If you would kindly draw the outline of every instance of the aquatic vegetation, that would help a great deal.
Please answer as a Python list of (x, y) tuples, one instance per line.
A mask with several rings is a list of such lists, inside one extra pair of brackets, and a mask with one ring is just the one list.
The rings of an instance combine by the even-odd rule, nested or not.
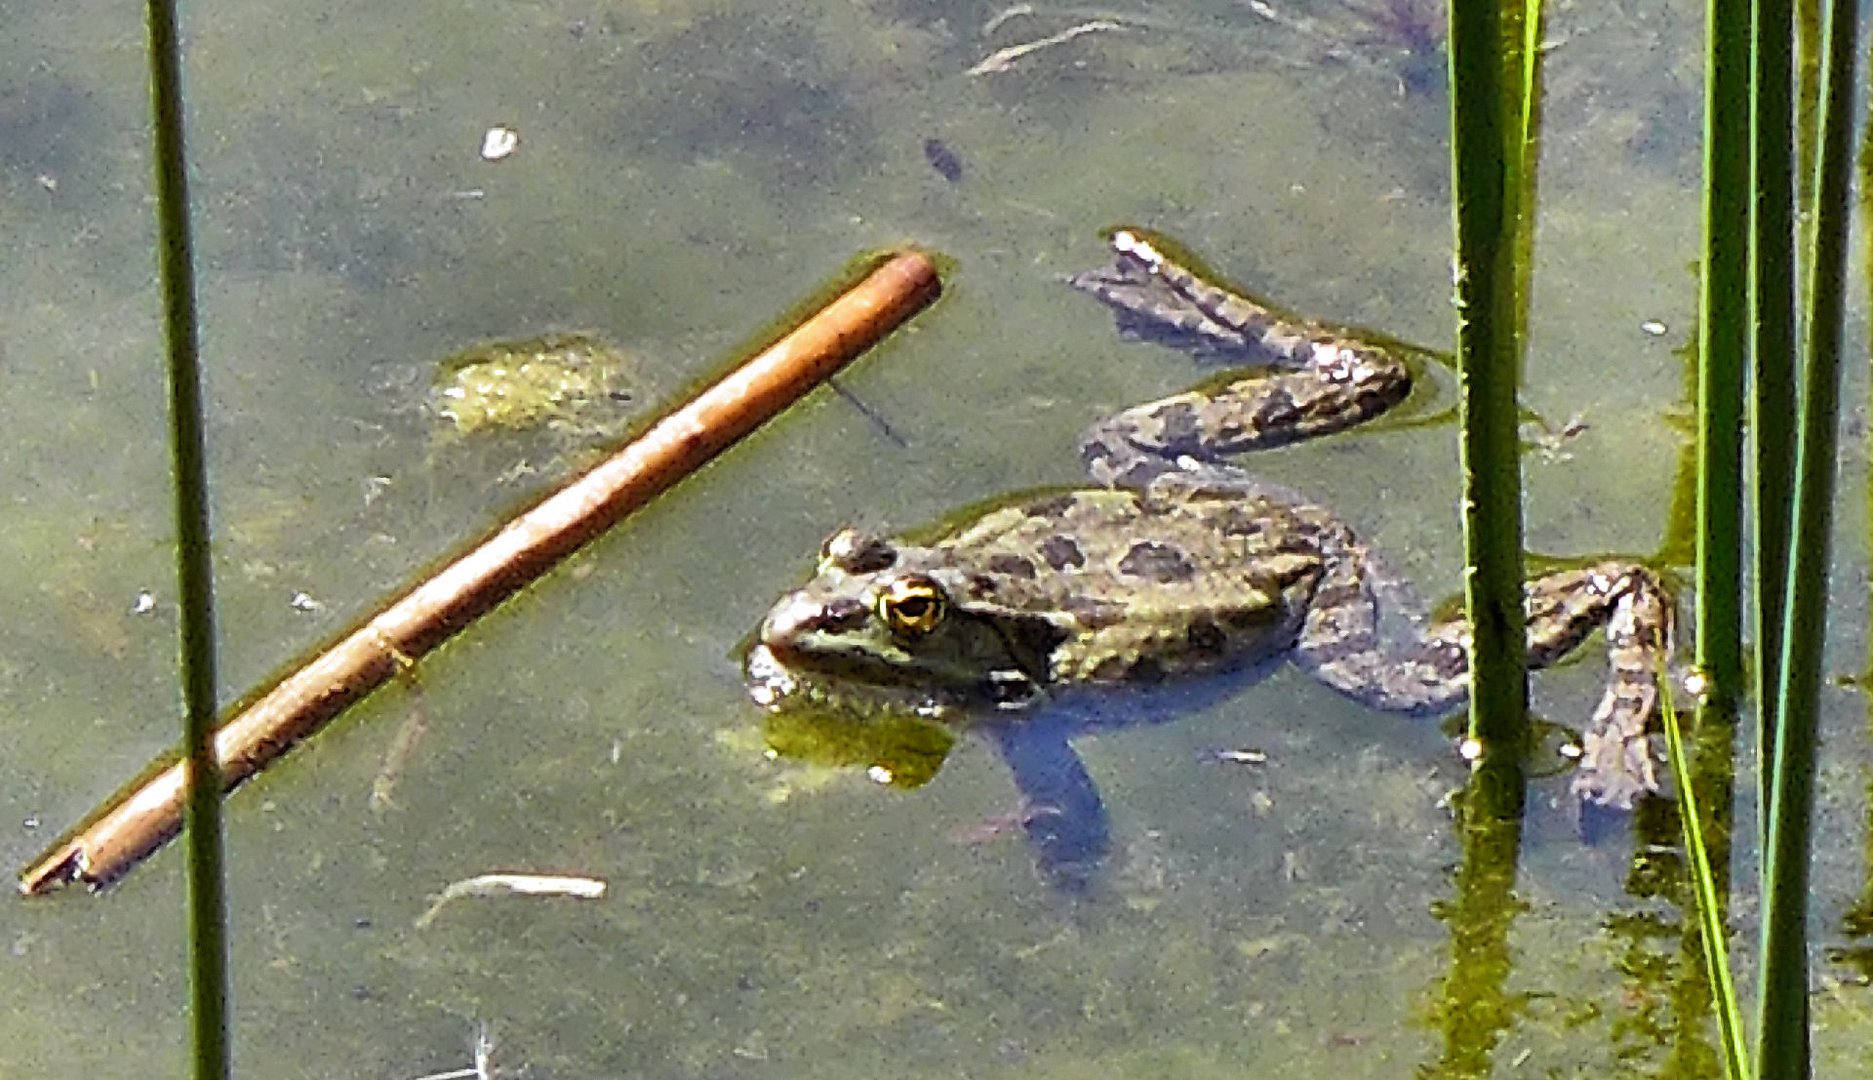
[(553, 334), (520, 341), (485, 343), (442, 360), (429, 400), (434, 413), (466, 436), (497, 430), (518, 431), (545, 429), (574, 433), (592, 430), (634, 397), (628, 385), (632, 362), (625, 353), (585, 334)]

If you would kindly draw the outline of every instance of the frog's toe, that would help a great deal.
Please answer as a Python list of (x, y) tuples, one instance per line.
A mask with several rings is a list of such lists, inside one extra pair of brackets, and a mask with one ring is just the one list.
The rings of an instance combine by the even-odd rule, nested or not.
[(1642, 734), (1629, 736), (1613, 731), (1589, 731), (1582, 736), (1580, 763), (1570, 789), (1584, 801), (1595, 805), (1629, 811), (1641, 796), (1660, 791), (1649, 737)]

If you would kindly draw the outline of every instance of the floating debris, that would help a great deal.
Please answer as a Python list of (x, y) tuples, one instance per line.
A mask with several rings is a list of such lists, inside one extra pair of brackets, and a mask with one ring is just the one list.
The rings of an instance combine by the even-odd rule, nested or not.
[(1206, 759), (1214, 762), (1247, 765), (1262, 765), (1267, 763), (1269, 759), (1267, 753), (1258, 749), (1244, 748), (1233, 749), (1227, 748), (1208, 749), (1203, 755)]
[(966, 75), (977, 76), (1001, 73), (1011, 70), (1016, 62), (1029, 55), (1046, 48), (1065, 43), (1081, 35), (1098, 32), (1121, 31), (1128, 28), (1123, 24), (1109, 19), (1093, 19), (1067, 28), (1057, 33), (1032, 41), (996, 50), (967, 70)]
[(925, 160), (933, 169), (947, 181), (953, 184), (961, 182), (965, 174), (965, 167), (960, 157), (940, 139), (932, 137), (925, 140), (923, 147)]
[(426, 928), (446, 904), (464, 897), (509, 894), (563, 896), (587, 899), (601, 898), (606, 893), (607, 883), (601, 879), (580, 876), (513, 873), (489, 873), (455, 882), (446, 887), (426, 911), (415, 920), (414, 926), (418, 929)]
[(518, 131), (510, 127), (497, 125), (488, 129), (485, 133), (479, 152), (482, 159), (491, 162), (502, 160), (512, 155), (517, 149), (519, 141)]
[(1572, 460), (1572, 455), (1566, 449), (1567, 445), (1589, 429), (1590, 425), (1584, 413), (1575, 413), (1558, 426), (1543, 418), (1538, 418), (1532, 423), (1530, 433), (1524, 441), (1527, 446), (1539, 452), (1544, 460), (1550, 463), (1559, 463)]
[(1035, 9), (1032, 4), (1024, 3), (1015, 4), (991, 17), (981, 28), (980, 35), (985, 38), (993, 34), (995, 30), (1005, 23), (1014, 19), (1035, 15)]
[[(477, 1022), (470, 1045), (472, 1064), (467, 1067), (426, 1074), (413, 1080), (490, 1080), (501, 1074), (504, 1070), (497, 1070), (493, 1063), (496, 1042), (491, 1026), (485, 1023)], [(505, 1070), (510, 1075), (524, 1074), (525, 1066), (518, 1070)]]

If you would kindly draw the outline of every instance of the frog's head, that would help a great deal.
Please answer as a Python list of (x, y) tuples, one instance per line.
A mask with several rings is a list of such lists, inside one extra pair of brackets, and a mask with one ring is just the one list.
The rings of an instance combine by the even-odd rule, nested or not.
[(792, 679), (779, 693), (795, 693), (804, 685), (823, 698), (847, 693), (874, 701), (883, 695), (927, 713), (978, 702), (1018, 708), (1047, 680), (1047, 655), (1064, 633), (1045, 621), (984, 602), (938, 550), (902, 544), (849, 527), (835, 533), (822, 545), (818, 569), (811, 581), (779, 598), (763, 620), (749, 671), (757, 700), (775, 696), (779, 682), (769, 678), (766, 696), (760, 684), (764, 675)]

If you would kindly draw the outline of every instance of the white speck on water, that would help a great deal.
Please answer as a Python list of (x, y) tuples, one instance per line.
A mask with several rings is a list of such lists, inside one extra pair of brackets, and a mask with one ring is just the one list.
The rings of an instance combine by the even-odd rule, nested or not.
[(480, 150), (481, 159), (491, 162), (502, 160), (512, 155), (517, 150), (519, 139), (518, 132), (512, 128), (498, 125), (486, 130)]

